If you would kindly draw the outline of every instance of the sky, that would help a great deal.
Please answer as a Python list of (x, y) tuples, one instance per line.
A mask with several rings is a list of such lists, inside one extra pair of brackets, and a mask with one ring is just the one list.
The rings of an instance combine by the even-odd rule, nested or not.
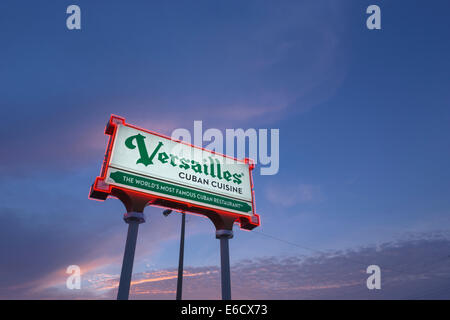
[[(128, 123), (168, 135), (178, 127), (193, 131), (194, 121), (201, 120), (204, 129), (279, 129), (279, 172), (274, 175), (261, 175), (258, 165), (254, 173), (256, 207), (262, 225), (250, 232), (234, 227), (234, 238), (230, 241), (232, 298), (243, 299), (450, 299), (450, 255), (450, 52), (448, 12), (450, 5), (447, 1), (299, 1), (156, 1), (44, 0), (40, 1), (6, 0), (0, 2), (0, 107), (2, 112), (0, 174), (0, 299), (115, 299), (128, 226), (122, 220), (125, 209), (117, 198), (101, 202), (88, 200), (89, 189), (100, 169), (107, 141), (103, 128), (112, 113), (124, 117)], [(160, 208), (146, 207), (146, 223), (140, 225), (130, 299), (175, 299), (181, 215), (163, 216)], [(220, 299), (219, 245), (211, 221), (199, 216), (187, 215), (184, 293), (186, 299)], [(82, 281), (81, 290), (66, 289), (67, 266), (80, 265)], [(368, 30), (366, 8), (374, 3), (381, 7), (381, 30)], [(81, 7), (81, 30), (66, 29), (67, 9), (72, 3)], [(382, 275), (381, 290), (367, 290), (368, 265), (379, 265)]]

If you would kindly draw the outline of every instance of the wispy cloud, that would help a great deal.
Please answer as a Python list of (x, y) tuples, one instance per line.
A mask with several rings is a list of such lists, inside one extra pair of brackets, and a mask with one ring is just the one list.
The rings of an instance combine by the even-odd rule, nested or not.
[[(126, 233), (126, 225), (121, 220), (120, 214), (113, 216), (100, 213), (95, 216), (89, 216), (89, 211), (85, 214), (79, 213), (72, 209), (56, 213), (37, 211), (31, 212), (10, 209), (0, 208), (0, 224), (2, 228), (0, 246), (0, 256), (4, 257), (0, 266), (0, 298), (18, 298), (26, 296), (38, 296), (47, 290), (65, 290), (65, 284), (67, 279), (66, 268), (70, 265), (79, 265), (84, 279), (89, 279), (89, 275), (97, 273), (105, 273), (101, 270), (110, 268), (119, 271), (123, 255), (123, 244)], [(142, 234), (139, 241), (147, 245), (140, 245), (136, 253), (136, 259), (157, 252), (160, 243), (177, 237), (174, 224), (164, 223), (159, 223), (157, 227), (152, 224), (145, 225), (146, 228), (151, 228), (151, 232)]]
[[(175, 270), (161, 270), (151, 272), (139, 273), (134, 275), (134, 280), (131, 281), (131, 289), (134, 293), (136, 289), (139, 290), (140, 285), (144, 284), (169, 280), (177, 279), (178, 272)], [(96, 275), (95, 280), (93, 279), (88, 280), (91, 285), (98, 291), (113, 289), (117, 289), (119, 284), (117, 276), (107, 275), (100, 276)], [(184, 278), (189, 277), (199, 277), (211, 274), (212, 273), (217, 273), (217, 270), (208, 271), (201, 272), (194, 272), (184, 271), (183, 276)]]
[[(80, 70), (72, 70), (84, 79), (75, 82), (83, 83), (84, 91), (73, 93), (70, 85), (57, 82), (52, 84), (52, 95), (46, 90), (32, 90), (36, 96), (5, 89), (6, 105), (10, 110), (7, 120), (0, 130), (1, 142), (5, 152), (0, 160), (0, 171), (5, 174), (27, 170), (35, 170), (45, 168), (62, 168), (86, 166), (102, 156), (105, 146), (103, 128), (111, 112), (127, 117), (129, 121), (153, 130), (169, 134), (174, 128), (191, 126), (194, 120), (208, 121), (212, 127), (229, 128), (267, 124), (306, 111), (331, 97), (340, 86), (345, 76), (346, 61), (339, 43), (345, 23), (343, 5), (338, 6), (331, 0), (319, 4), (293, 1), (280, 7), (272, 4), (248, 3), (257, 13), (250, 18), (238, 15), (233, 21), (221, 20), (202, 28), (195, 29), (199, 36), (191, 37), (179, 59), (144, 59), (120, 64), (122, 74), (110, 77), (111, 67), (107, 65), (86, 77)], [(151, 47), (171, 47), (162, 39), (158, 39), (163, 42)], [(31, 81), (34, 89), (36, 82), (43, 82), (41, 78)], [(27, 117), (17, 110), (28, 109)], [(99, 68), (98, 61), (93, 62), (92, 68)], [(327, 12), (327, 19), (319, 19), (323, 13)], [(213, 37), (208, 32), (212, 28), (216, 31)], [(64, 61), (71, 60), (64, 51)], [(9, 70), (13, 75), (18, 71)]]
[[(423, 236), (344, 251), (331, 252), (310, 256), (269, 257), (240, 261), (232, 265), (232, 290), (234, 299), (429, 299), (450, 299), (450, 291), (446, 284), (450, 278), (450, 238), (449, 233)], [(136, 299), (174, 299), (176, 284), (176, 268), (138, 273), (133, 276), (131, 296)], [(220, 299), (220, 270), (216, 265), (208, 267), (186, 267), (185, 272), (183, 295), (185, 299)], [(96, 273), (85, 275), (90, 279), (78, 296), (88, 298), (94, 297), (110, 299), (116, 296), (118, 275)], [(368, 290), (366, 286), (366, 267), (372, 264), (380, 265), (381, 270), (382, 290)], [(50, 291), (33, 292), (35, 298), (46, 298)], [(59, 297), (69, 294), (58, 290)]]
[(324, 197), (322, 192), (320, 186), (313, 185), (309, 184), (288, 184), (278, 184), (274, 183), (267, 187), (265, 191), (266, 198), (271, 202), (277, 205), (280, 205), (284, 207), (291, 207), (297, 204), (301, 204), (315, 202), (323, 200)]

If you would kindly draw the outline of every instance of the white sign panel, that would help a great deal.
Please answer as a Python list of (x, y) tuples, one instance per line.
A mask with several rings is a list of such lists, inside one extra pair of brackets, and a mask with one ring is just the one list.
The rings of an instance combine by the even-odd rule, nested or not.
[(179, 142), (170, 139), (156, 134), (147, 132), (130, 126), (119, 124), (116, 133), (112, 148), (105, 181), (107, 184), (119, 186), (162, 197), (245, 215), (253, 215), (252, 189), (249, 165), (243, 161), (239, 161)]

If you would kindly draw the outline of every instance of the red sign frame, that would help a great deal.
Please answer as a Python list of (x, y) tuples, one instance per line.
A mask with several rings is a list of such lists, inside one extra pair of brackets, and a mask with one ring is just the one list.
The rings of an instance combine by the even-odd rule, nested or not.
[[(209, 217), (210, 219), (214, 219), (214, 215), (224, 215), (229, 219), (235, 219), (235, 223), (239, 223), (241, 229), (250, 230), (260, 225), (260, 219), (259, 215), (255, 213), (255, 202), (252, 172), (255, 166), (253, 161), (248, 158), (242, 160), (199, 147), (183, 141), (177, 140), (162, 134), (145, 129), (126, 123), (124, 118), (116, 115), (111, 115), (103, 133), (110, 136), (106, 150), (100, 174), (96, 179), (90, 190), (89, 199), (104, 201), (110, 196), (115, 197), (121, 192), (132, 195), (134, 194), (149, 200), (149, 205), (161, 207)], [(110, 163), (111, 151), (115, 141), (117, 129), (119, 124), (149, 133), (164, 138), (212, 153), (216, 155), (229, 158), (249, 165), (249, 170), (250, 184), (252, 199), (252, 215), (250, 216), (224, 210), (191, 203), (161, 196), (153, 195), (126, 188), (121, 186), (112, 185), (105, 183), (107, 170)]]

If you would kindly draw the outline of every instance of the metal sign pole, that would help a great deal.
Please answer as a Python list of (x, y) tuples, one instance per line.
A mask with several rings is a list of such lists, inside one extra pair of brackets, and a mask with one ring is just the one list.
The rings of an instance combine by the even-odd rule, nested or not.
[(221, 265), (221, 276), (222, 296), (222, 300), (231, 300), (231, 288), (230, 269), (229, 246), (229, 241), (233, 236), (233, 230), (227, 230), (223, 229), (216, 231), (216, 238), (220, 240)]
[(186, 213), (182, 212), (181, 236), (181, 237), (180, 242), (179, 263), (178, 272), (177, 283), (176, 300), (181, 300), (182, 298), (182, 292), (183, 272), (184, 251), (185, 226)]
[(134, 258), (137, 239), (139, 224), (145, 222), (144, 216), (142, 212), (131, 212), (124, 215), (124, 220), (128, 225), (128, 230), (123, 261), (118, 291), (117, 300), (128, 300), (131, 281)]

